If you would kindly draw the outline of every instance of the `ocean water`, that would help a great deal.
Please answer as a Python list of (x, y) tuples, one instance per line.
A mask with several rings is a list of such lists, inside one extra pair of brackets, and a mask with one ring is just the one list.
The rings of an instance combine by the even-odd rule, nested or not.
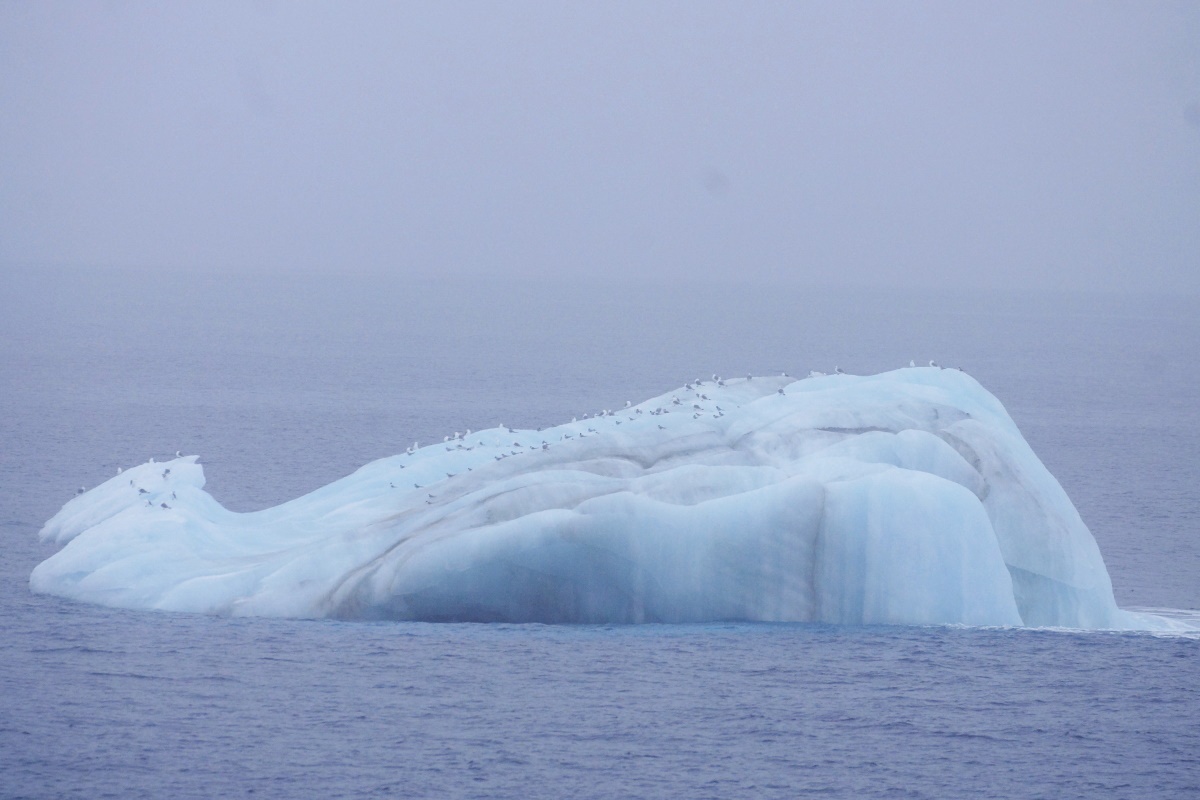
[(1200, 377), (1193, 362), (1200, 340), (1200, 300), (1193, 297), (1037, 296), (640, 283), (410, 282), (394, 276), (289, 276), (10, 270), (0, 280), (0, 797), (874, 797), (1200, 797), (1200, 638), (1058, 631), (767, 625), (538, 626), (379, 624), (218, 618), (97, 608), (28, 593), (28, 574), (51, 550), (35, 532), (80, 485), (93, 486), (122, 466), (181, 451), (200, 454), (212, 494), (233, 509), (264, 508), (316, 488), (371, 460), (466, 427), (546, 424), (655, 394), (698, 376), (821, 369), (873, 372), (931, 358), (967, 369), (998, 396), (1092, 527), (1123, 607), (1200, 609)]

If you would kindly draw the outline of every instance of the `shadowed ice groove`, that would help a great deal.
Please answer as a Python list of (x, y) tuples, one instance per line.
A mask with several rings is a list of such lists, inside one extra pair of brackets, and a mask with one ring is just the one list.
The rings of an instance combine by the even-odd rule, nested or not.
[(844, 624), (946, 624), (1185, 630), (1190, 622), (1118, 609), (1097, 544), (1060, 486), (1029, 448), (998, 400), (960, 370), (907, 368), (874, 376), (828, 375), (698, 381), (637, 405), (540, 430), (493, 429), (450, 435), (445, 441), (368, 464), (346, 478), (272, 509), (243, 514), (228, 511), (203, 490), (204, 474), (195, 456), (137, 466), (70, 500), (40, 533), (63, 548), (32, 571), (32, 590), (112, 606), (240, 615), (446, 621), (579, 622), (813, 621)]

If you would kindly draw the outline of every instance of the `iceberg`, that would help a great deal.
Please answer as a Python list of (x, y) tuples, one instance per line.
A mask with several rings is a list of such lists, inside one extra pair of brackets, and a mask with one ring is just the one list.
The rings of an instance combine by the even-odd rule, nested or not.
[(30, 574), (31, 591), (117, 607), (223, 614), (317, 618), (568, 623), (751, 621), (1097, 628), (1157, 628), (1156, 618), (1118, 609), (1098, 545), (1060, 485), (1034, 454), (999, 401), (965, 372), (930, 366), (859, 377), (845, 374), (698, 380), (648, 401), (539, 430), (504, 427), (465, 433), (368, 464), (341, 480), (276, 507), (251, 513), (231, 513), (204, 491), (204, 473), (195, 455), (134, 467), (69, 500), (39, 534), (62, 547)]

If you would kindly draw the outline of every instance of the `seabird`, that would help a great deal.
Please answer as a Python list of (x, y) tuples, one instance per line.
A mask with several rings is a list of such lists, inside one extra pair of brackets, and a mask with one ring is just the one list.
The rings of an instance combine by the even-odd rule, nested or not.
[(172, 495), (172, 499), (177, 499), (176, 493), (173, 490)]
[(139, 488), (138, 491), (139, 494), (148, 494), (148, 491), (143, 488)]
[(785, 395), (784, 389), (782, 387), (778, 389), (777, 392), (780, 395)]
[(940, 369), (941, 368), (939, 364), (938, 365), (936, 361), (930, 359), (929, 364), (930, 368), (931, 367)]
[(168, 509), (171, 507), (164, 502), (160, 504), (163, 509)]
[(909, 367), (911, 368), (915, 368), (915, 360), (910, 360)]
[(123, 471), (122, 467), (118, 466), (117, 469), (117, 474), (121, 474)]
[(625, 403), (625, 408), (630, 408), (632, 404), (631, 405), (631, 401), (627, 400)]
[(181, 458), (182, 456), (181, 451), (177, 450), (175, 453), (176, 458)]
[(85, 493), (86, 489), (85, 487), (81, 486), (77, 491), (77, 495)]
[(845, 374), (844, 370), (839, 366), (835, 366), (835, 374), (839, 374), (840, 375)]
[(663, 425), (659, 424), (658, 427), (658, 429), (663, 430), (667, 429)]

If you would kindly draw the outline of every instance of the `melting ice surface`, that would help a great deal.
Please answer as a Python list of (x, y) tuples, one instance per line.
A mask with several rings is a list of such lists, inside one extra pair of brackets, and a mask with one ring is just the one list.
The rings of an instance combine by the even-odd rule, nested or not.
[(1098, 546), (1062, 488), (1031, 450), (998, 400), (960, 370), (909, 368), (873, 376), (762, 377), (693, 383), (635, 406), (540, 430), (488, 429), (370, 463), (349, 476), (276, 508), (249, 513), (229, 512), (204, 491), (204, 474), (195, 456), (139, 465), (70, 500), (40, 533), (63, 547), (31, 573), (32, 590), (112, 606), (224, 614), (446, 621), (677, 622), (726, 620), (1127, 628), (1171, 628), (1172, 621), (1118, 609)]

